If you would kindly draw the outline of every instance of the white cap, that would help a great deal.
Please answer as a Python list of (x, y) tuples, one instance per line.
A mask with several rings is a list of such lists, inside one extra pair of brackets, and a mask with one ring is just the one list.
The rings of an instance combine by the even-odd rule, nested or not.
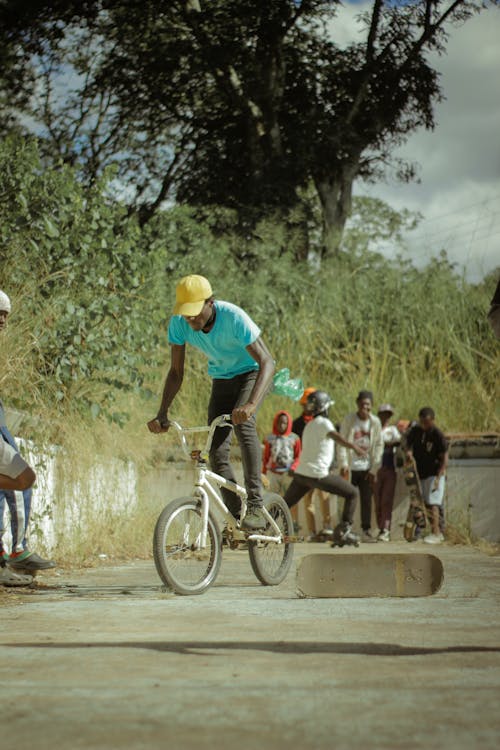
[(11, 303), (9, 298), (7, 294), (0, 290), (0, 311), (5, 311), (9, 313), (11, 312)]

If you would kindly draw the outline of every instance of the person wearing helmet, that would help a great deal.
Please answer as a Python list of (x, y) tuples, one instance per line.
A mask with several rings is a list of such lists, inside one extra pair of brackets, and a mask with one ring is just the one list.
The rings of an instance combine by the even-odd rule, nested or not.
[[(28, 549), (26, 535), (31, 509), (32, 486), (35, 480), (35, 473), (20, 455), (16, 442), (7, 427), (3, 405), (0, 400), (0, 584), (9, 586), (28, 585), (32, 580), (32, 575), (23, 575), (24, 571), (32, 572), (55, 567), (55, 563), (42, 557)], [(12, 547), (10, 556), (3, 547), (3, 522), (5, 502), (7, 503), (10, 512)], [(0, 290), (0, 331), (5, 330), (11, 309), (11, 303), (7, 294)]]
[(343, 497), (345, 501), (341, 521), (334, 530), (333, 547), (340, 543), (358, 545), (359, 537), (352, 532), (353, 517), (359, 495), (357, 488), (342, 478), (329, 472), (334, 456), (334, 443), (337, 442), (361, 456), (365, 455), (364, 449), (344, 439), (335, 429), (328, 416), (328, 410), (333, 401), (325, 391), (315, 391), (309, 395), (307, 399), (313, 418), (305, 427), (302, 437), (302, 450), (299, 462), (292, 481), (284, 497), (286, 503), (291, 509), (310, 489), (320, 489), (326, 492)]
[[(330, 497), (328, 493), (320, 490), (309, 490), (303, 498), (308, 534), (307, 542), (324, 542), (333, 536), (333, 529), (331, 528)], [(308, 402), (308, 396), (318, 390), (314, 387), (306, 387), (299, 402), (302, 407), (302, 413), (293, 421), (292, 428), (295, 433), (302, 439), (303, 432), (307, 423), (311, 421), (314, 417), (311, 411), (311, 406)], [(316, 532), (316, 515), (315, 500), (319, 498), (320, 530)], [(298, 518), (298, 504), (292, 508), (292, 515), (296, 529), (299, 529)]]
[[(210, 282), (201, 275), (190, 275), (181, 279), (176, 287), (176, 302), (168, 328), (168, 338), (171, 348), (171, 360), (164, 387), (161, 403), (156, 416), (146, 424), (153, 434), (165, 433), (169, 428), (168, 411), (183, 382), (186, 344), (192, 345), (208, 357), (208, 375), (213, 380), (208, 411), (208, 423), (220, 415), (230, 413), (241, 451), (245, 485), (248, 495), (247, 513), (242, 520), (242, 527), (251, 530), (265, 529), (267, 522), (262, 511), (263, 502), (261, 473), (262, 451), (256, 427), (256, 413), (271, 384), (275, 362), (262, 338), (260, 329), (244, 310), (231, 303), (215, 299)], [(232, 429), (224, 426), (216, 429), (210, 452), (210, 462), (213, 470), (230, 481), (237, 481), (229, 460)], [(223, 487), (222, 492), (227, 506), (234, 517), (239, 518), (241, 503), (236, 494)]]

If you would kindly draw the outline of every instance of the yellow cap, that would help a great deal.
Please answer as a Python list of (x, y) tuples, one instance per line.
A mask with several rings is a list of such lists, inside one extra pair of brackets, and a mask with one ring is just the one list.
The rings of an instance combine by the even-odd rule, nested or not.
[(188, 275), (180, 280), (176, 287), (176, 303), (173, 311), (175, 315), (196, 316), (200, 313), (203, 308), (205, 301), (211, 297), (213, 293), (210, 283), (205, 277), (198, 275)]

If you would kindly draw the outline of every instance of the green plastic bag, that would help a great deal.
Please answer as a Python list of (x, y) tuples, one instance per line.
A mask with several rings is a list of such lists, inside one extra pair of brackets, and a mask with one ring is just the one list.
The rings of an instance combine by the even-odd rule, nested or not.
[(302, 396), (304, 391), (304, 387), (302, 379), (298, 378), (290, 378), (290, 372), (288, 368), (283, 368), (274, 375), (272, 393), (288, 397), (295, 401), (299, 401)]

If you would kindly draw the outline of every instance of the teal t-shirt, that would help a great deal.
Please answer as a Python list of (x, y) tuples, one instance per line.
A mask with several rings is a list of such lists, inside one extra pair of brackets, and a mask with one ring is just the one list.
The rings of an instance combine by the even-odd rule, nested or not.
[(246, 350), (247, 346), (255, 342), (260, 335), (260, 329), (242, 309), (235, 305), (224, 301), (215, 300), (216, 317), (214, 325), (208, 333), (200, 331), (193, 331), (185, 319), (179, 315), (172, 316), (168, 329), (168, 340), (170, 344), (182, 345), (189, 343), (202, 351), (208, 358), (208, 375), (215, 379), (230, 379), (240, 374), (259, 369), (259, 365)]

